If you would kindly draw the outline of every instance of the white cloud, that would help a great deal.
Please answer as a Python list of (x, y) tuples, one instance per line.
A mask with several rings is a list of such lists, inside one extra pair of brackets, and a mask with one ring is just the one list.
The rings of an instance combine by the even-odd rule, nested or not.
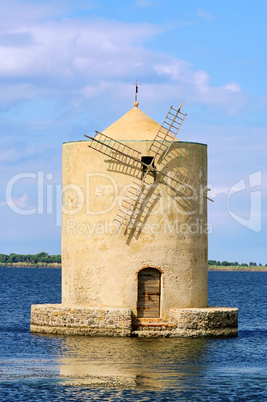
[(198, 17), (200, 17), (202, 19), (209, 21), (211, 21), (215, 19), (215, 17), (209, 13), (202, 9), (199, 9), (197, 13)]
[(30, 32), (20, 32), (16, 33), (8, 33), (0, 35), (0, 47), (25, 47), (30, 46), (34, 43), (34, 39), (32, 33)]
[(223, 88), (229, 91), (234, 92), (241, 92), (242, 90), (240, 86), (236, 83), (228, 83), (230, 84), (226, 84)]
[(211, 187), (210, 186), (211, 190), (208, 194), (209, 197), (214, 199), (215, 198), (219, 195), (226, 194), (228, 193), (229, 189), (228, 187)]
[[(8, 165), (6, 166), (14, 165), (21, 162), (31, 158), (36, 157), (40, 154), (40, 150), (39, 150), (34, 146), (30, 144), (24, 143), (21, 139), (14, 137), (9, 137), (5, 134), (7, 136), (1, 138), (0, 143), (0, 158), (1, 170), (3, 165)], [(19, 133), (16, 134), (19, 136)]]
[(6, 150), (1, 150), (0, 153), (0, 162), (11, 162), (20, 160), (21, 158), (30, 157), (30, 156), (35, 154), (36, 151), (35, 151), (34, 147), (30, 146), (28, 146), (24, 152), (15, 148), (11, 148)]
[[(19, 85), (29, 85), (33, 82), (35, 86), (41, 85), (36, 79), (53, 81), (53, 87), (57, 88), (61, 85), (66, 87), (93, 80), (116, 78), (122, 79), (131, 74), (137, 65), (143, 66), (150, 56), (150, 52), (143, 49), (140, 45), (147, 38), (159, 32), (161, 28), (148, 24), (128, 24), (105, 21), (87, 24), (67, 21), (63, 23), (50, 23), (28, 27), (34, 40), (31, 47), (17, 48), (10, 46), (0, 47), (0, 57), (2, 61), (0, 67), (0, 77), (8, 79), (16, 78)], [(10, 34), (14, 38), (20, 36), (19, 30)]]
[(154, 67), (159, 76), (163, 75), (169, 78), (169, 83), (165, 86), (169, 85), (169, 96), (172, 89), (173, 89), (180, 94), (184, 100), (195, 103), (216, 106), (222, 106), (227, 109), (230, 114), (235, 114), (240, 112), (244, 107), (247, 101), (246, 96), (243, 92), (240, 86), (236, 83), (227, 84), (221, 87), (212, 86), (209, 82), (210, 78), (209, 74), (203, 70), (193, 71), (192, 67), (189, 63), (175, 59), (165, 58), (158, 61)]
[(28, 210), (33, 209), (33, 206), (29, 204), (29, 198), (28, 194), (25, 193), (20, 197), (19, 198), (13, 197), (9, 199), (6, 201), (0, 202), (0, 206), (4, 206), (6, 205), (12, 208), (14, 206), (20, 209), (25, 210), (25, 209)]
[(68, 13), (68, 11), (70, 8), (70, 1), (67, 0), (63, 1), (46, 1), (38, 0), (38, 6), (36, 0), (26, 0), (22, 1), (16, 0), (0, 0), (0, 7), (1, 11), (0, 16), (0, 25), (2, 29), (16, 29), (23, 26), (27, 25), (30, 23), (38, 21), (48, 20), (49, 18), (61, 16)]
[(239, 192), (240, 190), (241, 189), (237, 186), (233, 186), (229, 184), (229, 187), (210, 187), (211, 189), (211, 191), (207, 193), (209, 197), (214, 199), (219, 196), (223, 195), (227, 195), (231, 189), (232, 192)]
[[(64, 19), (52, 22), (44, 17), (53, 15), (51, 8), (46, 4), (42, 4), (41, 9), (30, 18), (14, 26), (14, 19), (9, 27), (3, 27), (0, 36), (0, 78), (5, 84), (0, 84), (0, 106), (7, 107), (15, 102), (42, 97), (51, 97), (67, 100), (66, 95), (70, 98), (92, 99), (103, 94), (104, 90), (116, 92), (116, 96), (124, 97), (125, 89), (125, 83), (129, 84), (137, 78), (144, 83), (152, 81), (158, 93), (164, 88), (164, 96), (170, 98), (179, 94), (179, 98), (195, 103), (224, 107), (231, 113), (238, 113), (244, 106), (246, 99), (241, 88), (238, 83), (227, 83), (221, 87), (217, 87), (210, 84), (210, 76), (206, 71), (193, 69), (192, 65), (169, 55), (147, 49), (145, 45), (147, 40), (162, 32), (162, 27), (150, 24), (129, 24), (115, 21), (101, 20), (86, 22), (76, 19)], [(56, 2), (54, 13), (55, 16), (60, 3)], [(40, 23), (33, 22), (34, 17), (42, 19)], [(71, 2), (66, 2), (66, 13)], [(5, 6), (4, 11), (9, 10), (9, 6)]]

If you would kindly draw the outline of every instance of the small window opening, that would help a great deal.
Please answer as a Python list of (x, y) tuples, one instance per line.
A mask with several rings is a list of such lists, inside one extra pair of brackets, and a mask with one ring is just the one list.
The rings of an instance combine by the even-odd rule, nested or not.
[[(152, 166), (154, 170), (155, 169), (154, 161), (154, 157), (150, 156), (143, 156), (141, 157), (142, 167), (142, 177), (144, 177), (144, 176), (147, 171), (147, 166), (151, 164), (152, 162)], [(154, 171), (152, 173), (154, 177), (154, 181), (156, 178), (156, 172)]]

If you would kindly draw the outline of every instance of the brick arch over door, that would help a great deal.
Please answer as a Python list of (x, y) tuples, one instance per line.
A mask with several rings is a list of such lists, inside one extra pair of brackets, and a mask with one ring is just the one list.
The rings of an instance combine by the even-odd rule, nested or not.
[(141, 270), (138, 274), (138, 290), (137, 313), (137, 318), (156, 318), (160, 317), (160, 300), (161, 278), (161, 272), (154, 268), (149, 267)]

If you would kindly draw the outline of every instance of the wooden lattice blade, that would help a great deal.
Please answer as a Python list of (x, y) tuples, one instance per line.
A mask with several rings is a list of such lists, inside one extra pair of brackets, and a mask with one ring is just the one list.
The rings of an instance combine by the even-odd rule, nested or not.
[(182, 103), (177, 110), (171, 106), (160, 128), (149, 149), (150, 153), (154, 156), (154, 160), (160, 159), (164, 159), (177, 135), (178, 132), (187, 114), (181, 112)]
[(153, 183), (148, 183), (147, 178), (148, 172), (141, 181), (138, 177), (135, 177), (120, 206), (113, 220), (119, 222), (118, 231), (122, 225), (128, 227), (133, 221), (138, 214), (147, 195)]
[(140, 167), (141, 161), (141, 152), (138, 151), (120, 142), (109, 137), (102, 133), (96, 132), (95, 138), (85, 135), (84, 136), (92, 140), (88, 146), (89, 147), (109, 157), (114, 160), (133, 168)]
[(208, 189), (200, 183), (197, 182), (182, 174), (175, 169), (172, 169), (160, 174), (160, 182), (164, 184), (173, 190), (176, 195), (181, 196), (187, 197), (191, 199), (201, 203), (203, 200), (203, 198), (207, 198), (212, 201), (212, 200), (207, 197), (206, 192), (210, 189)]

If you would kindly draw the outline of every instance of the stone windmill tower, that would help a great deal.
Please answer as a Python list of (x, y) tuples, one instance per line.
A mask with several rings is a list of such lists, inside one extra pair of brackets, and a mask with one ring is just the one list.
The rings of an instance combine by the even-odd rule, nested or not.
[(37, 332), (68, 333), (95, 335), (183, 336), (212, 335), (232, 335), (237, 333), (237, 309), (207, 307), (207, 146), (203, 144), (179, 141), (177, 135), (186, 116), (180, 109), (170, 108), (161, 126), (139, 109), (137, 99), (132, 109), (101, 133), (97, 132), (89, 141), (71, 142), (63, 144), (63, 189), (62, 254), (62, 304), (32, 306), (31, 330)]

